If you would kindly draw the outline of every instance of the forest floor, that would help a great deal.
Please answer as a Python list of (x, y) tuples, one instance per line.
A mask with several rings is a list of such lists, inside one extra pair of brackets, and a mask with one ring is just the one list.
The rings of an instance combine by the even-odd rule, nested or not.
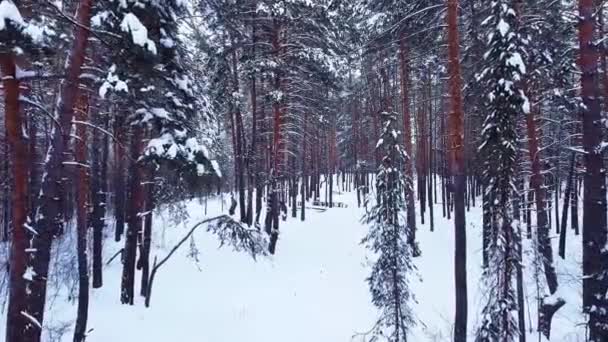
[[(248, 255), (234, 252), (229, 248), (218, 248), (217, 240), (203, 229), (198, 230), (191, 241), (182, 247), (157, 274), (150, 308), (144, 308), (143, 298), (138, 297), (134, 306), (121, 306), (119, 298), (121, 267), (118, 258), (105, 268), (103, 288), (91, 291), (88, 342), (167, 342), (171, 341), (190, 342), (361, 342), (369, 340), (361, 335), (373, 326), (378, 313), (371, 303), (366, 278), (369, 274), (371, 254), (359, 243), (368, 229), (359, 222), (364, 209), (357, 207), (355, 192), (338, 194), (336, 200), (347, 204), (348, 208), (334, 208), (323, 211), (307, 210), (305, 223), (290, 217), (282, 225), (276, 254), (271, 257), (262, 257), (255, 261)], [(417, 236), (423, 256), (413, 259), (418, 271), (409, 279), (416, 300), (412, 307), (418, 324), (411, 331), (410, 342), (450, 342), (454, 311), (453, 222), (443, 218), (441, 203), (434, 206), (435, 216), (435, 232), (430, 231), (427, 212), (424, 226), (419, 221)], [(566, 262), (557, 257), (557, 238), (553, 239), (562, 295), (568, 302), (554, 317), (552, 341), (567, 342), (584, 341), (583, 317), (580, 311), (581, 304), (580, 239), (569, 230)], [(197, 200), (184, 203), (189, 219), (179, 224), (173, 224), (166, 209), (155, 216), (152, 258), (162, 258), (191, 227), (205, 218), (228, 210), (217, 197), (209, 200), (206, 206)], [(481, 210), (479, 204), (467, 213), (469, 333), (472, 342), (485, 299), (481, 278)], [(65, 289), (51, 292), (50, 309), (46, 316), (47, 341), (70, 342), (76, 309), (74, 298), (68, 298)], [(531, 239), (524, 242), (524, 271), (528, 341), (539, 341), (536, 325), (537, 284), (532, 263), (534, 255)], [(121, 248), (121, 244), (107, 242), (104, 255), (108, 258)], [(0, 315), (0, 336), (4, 336), (5, 309)]]

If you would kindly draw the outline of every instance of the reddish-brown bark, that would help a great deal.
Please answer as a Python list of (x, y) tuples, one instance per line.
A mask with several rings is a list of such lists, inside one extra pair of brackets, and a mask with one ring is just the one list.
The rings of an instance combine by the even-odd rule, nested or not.
[[(89, 297), (89, 283), (87, 255), (88, 213), (89, 209), (89, 175), (87, 163), (87, 134), (85, 125), (81, 124), (76, 126), (75, 152), (76, 168), (76, 196), (77, 250), (77, 254), (79, 281), (78, 306), (74, 335), (74, 342), (80, 342), (85, 340), (88, 313)], [(76, 116), (79, 121), (83, 122), (87, 121), (89, 104), (87, 94), (80, 94), (76, 110)]]
[[(411, 135), (411, 116), (409, 108), (409, 71), (408, 50), (405, 32), (402, 32), (399, 42), (399, 54), (400, 82), (403, 118), (403, 129), (404, 147), (409, 159), (405, 162), (405, 174), (412, 183), (413, 179), (413, 153)], [(407, 207), (407, 215), (408, 223), (412, 232), (409, 242), (413, 245), (415, 241), (416, 222), (415, 215), (415, 201), (413, 193), (413, 184), (411, 183), (406, 187)]]
[(467, 294), (466, 261), (466, 232), (465, 209), (465, 192), (466, 180), (464, 160), (464, 117), (462, 101), (462, 85), (459, 55), (458, 12), (458, 0), (448, 0), (447, 17), (448, 51), (448, 65), (450, 100), (451, 107), (448, 118), (448, 153), (450, 173), (454, 180), (454, 212), (455, 234), (455, 282), (456, 304), (454, 336), (454, 342), (467, 342)]
[[(34, 250), (30, 259), (35, 275), (30, 287), (31, 291), (28, 302), (28, 313), (40, 323), (43, 322), (46, 297), (46, 287), (49, 267), (51, 243), (55, 235), (63, 228), (62, 187), (61, 183), (66, 175), (64, 166), (65, 154), (70, 137), (71, 126), (74, 115), (74, 109), (79, 91), (79, 79), (84, 61), (89, 35), (89, 27), (93, 0), (81, 0), (76, 15), (76, 20), (80, 25), (75, 28), (75, 37), (73, 46), (67, 61), (66, 76), (61, 88), (61, 95), (57, 107), (58, 120), (61, 129), (54, 128), (51, 138), (51, 145), (44, 168), (46, 175), (42, 182), (39, 203), (39, 215), (34, 226), (37, 233), (32, 236)], [(35, 333), (24, 337), (21, 341), (26, 342), (40, 341), (40, 328)]]
[(27, 265), (27, 255), (26, 250), (29, 246), (26, 231), (28, 208), (28, 148), (26, 140), (22, 133), (24, 128), (24, 119), (19, 107), (19, 82), (16, 77), (16, 67), (14, 57), (9, 54), (0, 55), (0, 64), (3, 80), (5, 115), (5, 124), (12, 169), (13, 183), (11, 194), (12, 216), (11, 248), (10, 253), (9, 294), (6, 337), (6, 342), (23, 342), (23, 337), (30, 336), (29, 331), (37, 329), (20, 313), (27, 312), (26, 284), (24, 277)]
[(608, 324), (608, 317), (605, 313), (608, 309), (608, 301), (605, 295), (607, 288), (605, 279), (606, 265), (608, 265), (607, 255), (604, 250), (607, 240), (608, 229), (607, 224), (606, 189), (605, 170), (601, 152), (599, 148), (602, 138), (600, 95), (598, 87), (598, 53), (593, 41), (595, 28), (595, 7), (594, 0), (579, 0), (579, 66), (582, 73), (581, 80), (581, 95), (584, 105), (582, 116), (584, 157), (586, 169), (584, 180), (583, 223), (583, 279), (583, 307), (589, 314), (589, 340), (594, 341), (608, 341), (608, 332), (605, 328)]
[[(273, 105), (273, 163), (274, 175), (276, 178), (280, 173), (280, 168), (282, 164), (282, 159), (283, 139), (281, 129), (283, 118), (282, 107), (281, 103), (282, 99), (275, 98)], [(272, 43), (272, 47), (275, 57), (281, 58), (281, 44), (280, 40), (281, 30), (280, 24), (276, 23), (273, 28)], [(274, 81), (274, 85), (275, 95), (279, 97), (283, 97), (281, 82), (282, 82), (281, 77), (279, 72), (276, 73)]]

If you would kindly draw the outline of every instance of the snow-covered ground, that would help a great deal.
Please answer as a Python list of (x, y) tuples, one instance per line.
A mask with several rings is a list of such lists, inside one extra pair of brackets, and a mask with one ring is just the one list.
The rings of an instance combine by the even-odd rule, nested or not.
[[(88, 327), (92, 329), (87, 340), (91, 342), (166, 342), (170, 341), (191, 342), (213, 341), (238, 342), (361, 342), (366, 340), (361, 334), (373, 326), (377, 312), (370, 301), (366, 278), (369, 272), (368, 252), (359, 243), (367, 229), (358, 222), (364, 209), (357, 208), (354, 192), (336, 195), (338, 201), (348, 204), (348, 208), (333, 208), (323, 212), (308, 210), (306, 222), (290, 218), (282, 224), (276, 255), (254, 261), (248, 255), (234, 252), (228, 248), (218, 249), (218, 241), (203, 229), (196, 232), (191, 242), (185, 244), (157, 274), (150, 308), (144, 308), (143, 298), (138, 298), (134, 306), (121, 305), (119, 299), (121, 267), (118, 259), (105, 268), (103, 289), (92, 290)], [(435, 232), (430, 232), (427, 218), (425, 226), (418, 223), (418, 239), (423, 255), (415, 260), (418, 273), (411, 278), (415, 299), (414, 310), (418, 323), (411, 333), (411, 341), (450, 341), (454, 307), (453, 247), (454, 243), (453, 222), (441, 217), (441, 204), (435, 206)], [(584, 341), (584, 328), (581, 324), (580, 239), (569, 230), (567, 259), (563, 262), (556, 256), (562, 294), (568, 302), (556, 315), (553, 322), (553, 341), (565, 342)], [(481, 209), (473, 206), (467, 216), (468, 237), (469, 329), (472, 342), (482, 306), (485, 302), (481, 280)], [(207, 215), (199, 200), (185, 203), (190, 219), (179, 225), (172, 224), (166, 211), (156, 215), (152, 256), (163, 257), (192, 225), (227, 208), (217, 199), (208, 201)], [(537, 283), (531, 262), (534, 256), (532, 241), (525, 240), (524, 274), (527, 302), (526, 322), (529, 332), (528, 341), (539, 341), (536, 326)], [(58, 341), (71, 341), (71, 328), (77, 307), (72, 299), (60, 298), (53, 301), (45, 322), (50, 327), (70, 326)], [(108, 242), (104, 249), (107, 260), (121, 245)], [(4, 337), (5, 311), (0, 322), (0, 336)], [(199, 252), (196, 258), (192, 256), (192, 242)]]

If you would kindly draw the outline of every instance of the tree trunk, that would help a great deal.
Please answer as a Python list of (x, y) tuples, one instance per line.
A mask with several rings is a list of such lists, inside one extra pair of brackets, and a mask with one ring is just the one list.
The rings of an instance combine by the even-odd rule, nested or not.
[(570, 196), (571, 196), (574, 174), (576, 156), (573, 152), (571, 159), (570, 168), (564, 197), (562, 214), (560, 230), (559, 243), (559, 250), (558, 255), (563, 259), (565, 259), (566, 241), (567, 230), (568, 214), (568, 207), (570, 204)]
[(579, 229), (579, 212), (578, 208), (579, 208), (578, 204), (579, 200), (578, 193), (579, 195), (579, 179), (577, 171), (577, 164), (575, 161), (575, 166), (572, 183), (571, 209), (571, 226), (577, 236), (580, 234)]
[[(124, 232), (126, 216), (126, 198), (125, 165), (124, 148), (118, 143), (114, 141), (114, 157), (115, 161), (114, 180), (113, 184), (114, 188), (114, 203), (115, 229), (115, 241), (119, 242)], [(116, 116), (114, 123), (114, 130), (117, 141), (125, 141), (124, 129), (123, 127), (125, 123), (124, 116), (121, 114)]]
[[(545, 191), (545, 180), (542, 171), (538, 136), (543, 136), (537, 127), (535, 113), (538, 107), (534, 106), (526, 115), (526, 121), (528, 140), (528, 148), (532, 174), (530, 182), (535, 193), (535, 201), (537, 217), (537, 247), (542, 260), (545, 275), (548, 287), (551, 295), (555, 294), (558, 288), (558, 284), (557, 275), (553, 263), (553, 252), (550, 237), (550, 225), (548, 221), (548, 214), (544, 200), (548, 197)], [(565, 304), (562, 299), (551, 303), (545, 303), (543, 299), (539, 324), (539, 329), (548, 339), (550, 335), (551, 320), (553, 315), (559, 308)], [(558, 191), (555, 183), (556, 187), (555, 191)]]
[(485, 269), (489, 264), (489, 247), (493, 236), (492, 231), (492, 205), (491, 207), (492, 196), (483, 191), (482, 196), (482, 209), (483, 213), (482, 222), (482, 245), (483, 265)]
[[(88, 217), (89, 205), (89, 175), (87, 163), (87, 132), (85, 124), (78, 124), (76, 128), (77, 139), (75, 139), (75, 159), (78, 164), (76, 174), (77, 186), (76, 190), (77, 236), (77, 254), (79, 281), (78, 306), (73, 341), (76, 342), (81, 342), (85, 341), (88, 315), (89, 297), (89, 282), (87, 254)], [(87, 94), (81, 94), (79, 97), (76, 116), (80, 122), (84, 122), (88, 121), (89, 101)]]
[[(526, 342), (525, 319), (525, 304), (523, 280), (523, 268), (522, 261), (523, 255), (522, 236), (521, 225), (517, 223), (517, 231), (514, 231), (516, 251), (519, 261), (516, 265), (516, 283), (517, 305), (518, 317), (519, 339), (520, 342)], [(513, 200), (513, 215), (516, 222), (520, 222), (521, 218), (520, 201), (520, 197), (516, 195)], [(520, 183), (517, 182), (518, 192), (520, 189)]]
[[(238, 165), (237, 169), (239, 201), (240, 222), (247, 223), (247, 217), (245, 191), (245, 180), (244, 176), (245, 162), (244, 154), (245, 148), (244, 130), (241, 109), (241, 105), (238, 100), (232, 97), (232, 101), (237, 102), (233, 104), (234, 108), (235, 122), (236, 128), (235, 132), (236, 136), (236, 148), (235, 161)], [(233, 90), (233, 94), (240, 94), (240, 90), (238, 72), (238, 64), (236, 50), (232, 50), (232, 55)]]
[[(93, 279), (93, 288), (101, 288), (103, 284), (103, 265), (102, 256), (103, 232), (105, 225), (105, 212), (106, 192), (104, 182), (105, 177), (103, 170), (106, 168), (103, 157), (104, 151), (101, 156), (96, 150), (91, 157), (91, 196), (93, 209), (90, 220), (93, 230), (93, 265), (92, 269)], [(95, 148), (100, 147), (106, 152), (108, 146), (101, 146), (105, 140), (100, 138), (100, 134), (96, 129), (92, 133)], [(98, 112), (93, 124), (102, 127)]]
[[(427, 188), (427, 200), (429, 211), (429, 220), (430, 232), (434, 231), (434, 212), (433, 208), (434, 204), (433, 197), (433, 131), (433, 120), (432, 81), (432, 77), (429, 72), (428, 87), (428, 136), (426, 141), (428, 142), (427, 161), (427, 167), (426, 171), (428, 175)], [(463, 170), (465, 177), (465, 184), (463, 184), (463, 195), (466, 194), (466, 175)], [(462, 157), (463, 161), (464, 157)]]
[[(270, 211), (271, 219), (267, 226), (270, 231), (270, 236), (269, 253), (274, 254), (278, 239), (279, 229), (279, 184), (278, 180), (281, 176), (281, 170), (283, 150), (282, 123), (283, 117), (282, 106), (279, 102), (279, 99), (275, 99), (274, 107), (273, 138), (273, 171), (271, 176), (272, 180), (271, 203)], [(281, 59), (281, 51), (282, 49), (280, 40), (281, 32), (281, 28), (279, 23), (275, 22), (273, 27), (272, 44), (273, 52), (277, 58)], [(275, 80), (274, 89), (281, 92), (282, 88), (282, 83), (280, 73), (275, 74)], [(272, 228), (268, 227), (271, 223)]]
[(601, 153), (598, 148), (602, 140), (600, 96), (598, 88), (598, 61), (597, 50), (593, 43), (595, 29), (594, 20), (595, 7), (594, 0), (579, 0), (579, 66), (582, 73), (581, 80), (581, 95), (584, 105), (582, 111), (584, 157), (586, 169), (584, 183), (583, 220), (583, 285), (583, 303), (584, 311), (589, 313), (589, 340), (595, 342), (608, 341), (608, 332), (605, 328), (608, 324), (608, 317), (605, 313), (608, 308), (608, 299), (605, 295), (608, 285), (604, 278), (607, 271), (608, 264), (607, 255), (603, 250), (606, 244), (608, 229), (607, 225), (606, 188), (606, 182), (604, 164)]
[[(37, 147), (37, 123), (34, 115), (30, 115), (29, 130), (29, 168), (30, 172), (29, 179), (29, 188), (30, 194), (37, 194), (40, 190), (40, 169), (37, 165), (38, 161)], [(37, 199), (35, 195), (29, 195), (28, 198), (30, 202), (29, 207), (30, 210), (29, 217), (35, 217), (35, 211), (37, 207)], [(30, 95), (26, 93), (25, 96)]]
[[(2, 227), (0, 227), (0, 241), (4, 242), (9, 241), (10, 219), (11, 221), (11, 196), (10, 161), (12, 158), (9, 149), (8, 134), (6, 134), (6, 139), (4, 144), (5, 148), (4, 155), (3, 169), (4, 181), (3, 192), (2, 219)], [(5, 127), (6, 125), (6, 117), (5, 119)]]
[[(52, 240), (63, 228), (64, 222), (62, 202), (62, 181), (66, 178), (64, 162), (71, 131), (75, 104), (79, 91), (79, 80), (88, 42), (90, 21), (93, 0), (80, 0), (75, 20), (80, 24), (75, 28), (75, 37), (73, 46), (67, 61), (66, 76), (61, 86), (61, 94), (56, 109), (57, 120), (61, 129), (54, 127), (51, 136), (51, 144), (46, 159), (40, 193), (38, 213), (33, 229), (37, 233), (30, 236), (33, 242), (28, 267), (32, 267), (35, 275), (29, 285), (31, 292), (29, 296), (27, 313), (41, 325), (43, 324), (44, 313), (46, 300), (46, 292)], [(19, 341), (34, 342), (40, 341), (41, 329), (34, 328)]]
[[(259, 181), (257, 173), (258, 172), (256, 143), (257, 139), (257, 101), (256, 78), (255, 71), (251, 76), (251, 86), (250, 93), (251, 97), (252, 119), (251, 142), (247, 160), (248, 180), (247, 206), (246, 221), (250, 227), (253, 223), (253, 190)], [(256, 56), (256, 44), (257, 40), (255, 23), (253, 21), (252, 26), (252, 55), (254, 59)], [(255, 18), (255, 10), (254, 12), (254, 20)]]
[(19, 107), (20, 88), (19, 81), (16, 77), (16, 67), (14, 57), (9, 54), (2, 54), (0, 58), (4, 96), (4, 120), (12, 170), (12, 178), (13, 184), (11, 194), (11, 215), (12, 225), (9, 266), (9, 290), (7, 319), (6, 342), (12, 342), (33, 341), (37, 330), (21, 312), (27, 312), (26, 282), (24, 276), (26, 269), (28, 256), (26, 250), (29, 246), (28, 237), (26, 233), (28, 217), (28, 149), (26, 140), (23, 134), (25, 121)]
[(137, 161), (142, 154), (144, 148), (143, 137), (143, 128), (135, 126), (133, 129), (133, 135), (131, 143), (131, 160), (134, 162), (130, 169), (130, 196), (128, 206), (128, 222), (125, 241), (125, 246), (123, 250), (123, 269), (121, 283), (121, 303), (126, 304), (133, 305), (134, 297), (134, 290), (135, 268), (137, 249), (137, 237), (142, 229), (142, 214), (144, 209), (145, 195), (145, 190), (142, 183), (145, 179), (145, 173), (143, 165), (140, 165)]
[(152, 232), (153, 215), (154, 205), (154, 176), (151, 171), (146, 173), (147, 175), (147, 181), (144, 187), (145, 195), (145, 206), (144, 210), (145, 214), (143, 217), (144, 222), (143, 226), (141, 246), (141, 254), (139, 257), (139, 265), (142, 271), (141, 276), (140, 296), (147, 297), (149, 283), (150, 261), (149, 259), (150, 255)]
[(466, 342), (467, 336), (467, 280), (466, 257), (466, 241), (465, 196), (466, 177), (464, 167), (464, 115), (462, 107), (462, 96), (461, 92), (462, 86), (459, 55), (458, 10), (458, 0), (448, 0), (447, 26), (448, 42), (448, 64), (451, 108), (448, 123), (449, 144), (448, 148), (450, 170), (454, 180), (455, 219), (455, 292), (456, 304), (455, 309), (454, 342)]
[(302, 159), (301, 166), (302, 170), (301, 199), (301, 208), (300, 217), (301, 221), (305, 221), (306, 194), (306, 190), (308, 186), (308, 171), (307, 166), (308, 162), (307, 157), (307, 116), (304, 112), (303, 122), (302, 145)]

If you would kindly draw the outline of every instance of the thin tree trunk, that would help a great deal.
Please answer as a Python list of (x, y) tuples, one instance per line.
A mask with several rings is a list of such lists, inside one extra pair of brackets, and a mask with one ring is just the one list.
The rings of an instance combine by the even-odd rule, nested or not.
[[(407, 44), (405, 32), (402, 32), (399, 41), (399, 65), (401, 85), (401, 107), (403, 111), (403, 136), (405, 151), (408, 157), (405, 163), (405, 175), (411, 182), (413, 179), (413, 164), (414, 156), (412, 146), (412, 120), (410, 112), (409, 83), (409, 77), (410, 79), (408, 56)], [(412, 247), (416, 245), (416, 214), (413, 184), (406, 187), (407, 211), (407, 221), (412, 232), (409, 243)]]
[[(75, 138), (75, 152), (76, 162), (78, 163), (76, 175), (77, 183), (76, 193), (77, 231), (77, 254), (79, 281), (78, 304), (77, 314), (73, 339), (74, 342), (81, 342), (85, 340), (88, 315), (89, 297), (89, 282), (87, 254), (88, 217), (89, 205), (89, 174), (87, 164), (87, 133), (85, 125), (81, 124), (76, 127), (77, 140)], [(81, 94), (79, 97), (76, 116), (80, 122), (84, 122), (88, 121), (89, 101), (87, 94)]]
[(564, 197), (562, 214), (560, 231), (559, 244), (559, 256), (563, 259), (565, 259), (566, 243), (567, 228), (568, 218), (568, 207), (570, 204), (570, 197), (571, 195), (574, 176), (574, 172), (576, 156), (574, 152), (571, 158), (570, 169)]
[[(103, 183), (104, 177), (102, 169), (105, 169), (103, 156), (96, 152), (91, 155), (91, 195), (93, 210), (90, 218), (93, 231), (93, 288), (100, 288), (103, 284), (103, 267), (102, 256), (103, 232), (105, 225), (105, 210), (104, 208), (106, 199), (105, 190)], [(103, 139), (100, 140), (100, 134), (96, 129), (92, 133), (95, 148), (101, 146)], [(96, 125), (103, 126), (99, 119), (99, 115), (95, 115), (96, 117), (94, 123)], [(104, 150), (108, 147), (102, 147)]]
[[(238, 181), (237, 181), (239, 196), (239, 203), (240, 221), (246, 223), (247, 221), (245, 183), (244, 171), (245, 165), (244, 155), (245, 145), (243, 122), (240, 104), (233, 97), (234, 105), (234, 111), (236, 130), (235, 129), (236, 139), (236, 148), (235, 161), (237, 164), (237, 175)], [(238, 64), (236, 52), (234, 49), (232, 55), (233, 90), (233, 94), (240, 94), (240, 90), (238, 72)]]
[(487, 194), (484, 190), (482, 196), (482, 209), (483, 213), (482, 222), (482, 245), (483, 265), (485, 269), (489, 264), (489, 247), (493, 236), (492, 231), (492, 219), (493, 213), (491, 204), (492, 198), (491, 194)]
[(572, 183), (571, 209), (571, 227), (575, 232), (576, 237), (580, 234), (579, 227), (579, 208), (578, 204), (579, 200), (579, 179), (577, 171), (578, 167), (578, 161), (575, 161), (575, 166)]
[(145, 195), (145, 190), (142, 181), (145, 180), (145, 173), (143, 165), (140, 165), (137, 161), (142, 154), (144, 148), (143, 137), (143, 128), (134, 126), (131, 144), (131, 160), (134, 162), (130, 169), (130, 196), (128, 206), (128, 222), (125, 241), (125, 245), (123, 251), (123, 269), (121, 283), (121, 303), (126, 304), (133, 305), (134, 297), (134, 291), (135, 269), (137, 249), (137, 237), (142, 229), (142, 214), (144, 209)]
[[(1, 230), (0, 241), (4, 242), (9, 241), (10, 236), (9, 235), (11, 215), (11, 196), (10, 161), (12, 158), (9, 151), (8, 132), (7, 132), (5, 141), (4, 146), (5, 146), (3, 168), (4, 179), (3, 196), (2, 217), (3, 217)], [(6, 117), (5, 119), (5, 127), (6, 125)]]
[[(544, 200), (547, 196), (544, 185), (545, 181), (541, 166), (539, 143), (539, 136), (543, 135), (538, 130), (536, 126), (535, 107), (526, 114), (526, 121), (528, 140), (528, 148), (532, 171), (531, 182), (532, 187), (535, 193), (535, 199), (537, 218), (537, 248), (542, 259), (547, 285), (551, 295), (555, 294), (558, 288), (558, 281), (556, 271), (553, 264), (553, 252), (550, 237), (550, 225), (548, 221), (548, 214)], [(543, 302), (541, 310), (539, 329), (549, 339), (552, 316), (565, 302), (561, 299), (552, 303)]]
[[(428, 160), (427, 167), (428, 178), (427, 185), (428, 200), (427, 200), (429, 211), (429, 220), (430, 232), (434, 231), (434, 212), (433, 208), (434, 204), (433, 197), (433, 137), (432, 133), (433, 131), (433, 127), (432, 86), (432, 78), (429, 72), (428, 89), (428, 139), (427, 137), (428, 145), (428, 152), (427, 156)], [(465, 184), (463, 185), (464, 189), (464, 193), (466, 193), (466, 174), (465, 177)]]
[(140, 264), (142, 272), (141, 277), (140, 296), (147, 297), (149, 283), (150, 261), (149, 259), (150, 255), (152, 232), (153, 215), (154, 205), (154, 177), (152, 172), (147, 172), (147, 181), (145, 187), (145, 208), (144, 210), (145, 214), (143, 217), (144, 221), (142, 234), (141, 251), (141, 255), (139, 256)]
[(301, 164), (302, 170), (301, 198), (302, 203), (301, 204), (301, 211), (300, 216), (301, 222), (305, 220), (306, 195), (306, 189), (308, 185), (308, 174), (307, 163), (308, 165), (307, 156), (307, 116), (304, 112), (303, 124), (302, 143), (302, 160)]
[[(270, 236), (269, 253), (274, 254), (276, 248), (276, 244), (278, 240), (279, 228), (279, 183), (278, 179), (282, 176), (280, 168), (282, 164), (281, 158), (283, 150), (282, 123), (283, 119), (282, 108), (281, 104), (274, 102), (274, 109), (273, 136), (273, 172), (271, 172), (272, 184), (272, 188), (270, 197), (271, 203), (270, 212), (271, 220), (267, 222), (267, 228), (270, 232)], [(280, 40), (281, 32), (281, 28), (279, 23), (275, 22), (273, 27), (272, 44), (273, 51), (277, 58), (281, 59), (281, 44)], [(278, 73), (275, 77), (274, 89), (278, 91), (282, 90), (281, 76)]]
[[(516, 265), (516, 279), (517, 305), (518, 317), (519, 339), (520, 342), (526, 342), (525, 319), (525, 305), (523, 285), (523, 268), (522, 261), (523, 255), (522, 236), (521, 225), (517, 223), (517, 232), (514, 231), (515, 236), (516, 250), (519, 262)], [(513, 200), (513, 205), (514, 221), (519, 222), (521, 218), (520, 201), (520, 197), (516, 195)], [(520, 191), (519, 184), (518, 182), (518, 191)]]
[[(114, 145), (114, 158), (115, 162), (114, 179), (113, 185), (114, 189), (114, 205), (115, 227), (115, 241), (119, 242), (124, 232), (126, 217), (126, 200), (125, 163), (124, 150), (122, 146), (115, 142)], [(125, 141), (124, 129), (123, 127), (125, 123), (123, 115), (117, 115), (114, 122), (114, 130), (117, 141)]]
[[(253, 190), (259, 181), (256, 171), (257, 169), (257, 152), (256, 147), (257, 135), (257, 110), (256, 75), (254, 71), (251, 76), (251, 88), (250, 93), (251, 97), (252, 119), (251, 142), (247, 160), (248, 179), (247, 210), (247, 216), (246, 221), (250, 227), (253, 223)], [(254, 59), (256, 55), (256, 43), (257, 41), (255, 20), (253, 20), (252, 27), (252, 55)], [(254, 19), (256, 11), (254, 11)]]

